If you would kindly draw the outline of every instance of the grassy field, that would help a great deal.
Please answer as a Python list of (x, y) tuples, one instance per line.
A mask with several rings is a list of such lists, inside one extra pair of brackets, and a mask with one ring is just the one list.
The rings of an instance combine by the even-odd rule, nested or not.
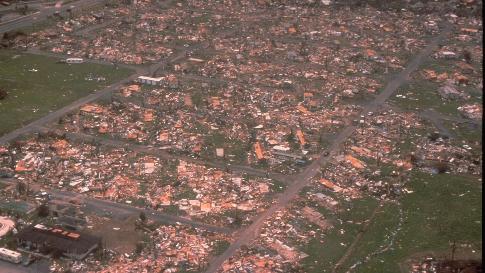
[[(390, 250), (374, 257), (353, 272), (399, 272), (399, 265), (407, 258), (416, 253), (427, 251), (433, 251), (441, 253), (450, 251), (450, 243), (453, 242), (470, 244), (476, 252), (481, 253), (482, 230), (481, 216), (482, 210), (481, 183), (463, 177), (446, 174), (435, 176), (419, 173), (415, 173), (408, 187), (415, 192), (404, 196), (401, 202), (404, 218), (402, 229), (397, 234), (395, 244)], [(352, 264), (374, 248), (368, 246), (385, 244), (385, 235), (390, 234), (384, 230), (393, 227), (398, 221), (397, 204), (387, 207), (371, 226), (352, 256), (348, 264)]]
[(317, 208), (325, 217), (334, 223), (334, 228), (328, 231), (323, 240), (323, 243), (317, 238), (311, 240), (308, 245), (304, 246), (301, 250), (310, 256), (301, 261), (305, 272), (310, 273), (331, 272), (334, 265), (345, 252), (364, 225), (364, 221), (368, 219), (378, 204), (377, 200), (370, 198), (351, 201), (339, 200), (341, 211), (340, 213), (334, 213), (322, 207)]
[(407, 111), (422, 111), (428, 109), (434, 109), (441, 113), (459, 116), (457, 108), (463, 104), (459, 101), (448, 101), (442, 100), (438, 92), (439, 85), (431, 82), (423, 81), (415, 81), (407, 84), (399, 90), (397, 96), (401, 95), (405, 97), (399, 97), (395, 96), (390, 99), (391, 102), (401, 108)]
[[(0, 101), (0, 135), (7, 133), (70, 103), (76, 100), (126, 77), (133, 73), (131, 70), (103, 65), (86, 63), (73, 65), (62, 64), (56, 63), (57, 59), (53, 58), (10, 51), (0, 51), (0, 87), (8, 92), (7, 98)], [(103, 77), (105, 80), (96, 80)]]
[[(445, 100), (440, 97), (438, 90), (439, 88), (444, 85), (445, 81), (439, 82), (435, 82), (424, 79), (424, 77), (417, 72), (416, 73), (413, 80), (399, 89), (396, 95), (390, 99), (392, 103), (401, 108), (409, 111), (433, 109), (440, 113), (455, 116), (460, 116), (459, 111), (456, 109), (466, 103), (477, 103), (481, 104), (483, 100), (483, 96), (481, 90), (475, 86), (471, 84), (467, 86), (456, 86), (458, 90), (470, 95), (470, 98), (466, 100), (456, 99), (458, 100)], [(434, 60), (422, 68), (435, 71), (437, 74), (445, 72), (450, 75), (457, 70), (454, 66), (454, 62), (447, 60)], [(481, 72), (481, 68), (476, 67), (476, 70)]]
[[(397, 273), (405, 260), (415, 254), (430, 251), (438, 253), (448, 253), (450, 249), (450, 243), (454, 241), (461, 244), (471, 244), (469, 251), (474, 250), (477, 255), (481, 254), (482, 227), (481, 216), (482, 210), (481, 206), (482, 196), (481, 183), (464, 177), (446, 174), (436, 176), (415, 172), (406, 188), (414, 192), (403, 196), (399, 203), (389, 203), (378, 209), (375, 219), (369, 226), (361, 240), (338, 272), (346, 272), (350, 267), (371, 254), (379, 251), (390, 245), (391, 238), (390, 234), (395, 231), (400, 221), (399, 207), (401, 207), (403, 217), (402, 226), (397, 232), (389, 249), (379, 254), (371, 255), (368, 261), (355, 267), (352, 272), (364, 273), (368, 272)], [(355, 237), (361, 225), (355, 223), (368, 219), (377, 204), (369, 199), (364, 199), (345, 205), (353, 207), (350, 211), (346, 211), (338, 217), (343, 220), (343, 224), (338, 224), (326, 237), (323, 243), (314, 240), (302, 250), (311, 256), (304, 260), (305, 272), (329, 272), (345, 251)], [(330, 218), (335, 217), (327, 212), (326, 216)], [(353, 223), (345, 221), (352, 218)]]
[(444, 126), (454, 133), (457, 141), (466, 141), (469, 143), (477, 143), (476, 147), (479, 152), (481, 150), (482, 132), (482, 126), (478, 125), (467, 124), (459, 123), (448, 121), (444, 121)]

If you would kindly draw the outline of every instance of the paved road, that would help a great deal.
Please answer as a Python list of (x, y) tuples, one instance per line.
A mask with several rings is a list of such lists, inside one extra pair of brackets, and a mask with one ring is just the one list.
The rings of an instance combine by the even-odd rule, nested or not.
[[(32, 26), (34, 24), (44, 21), (49, 17), (53, 15), (57, 9), (53, 6), (44, 6), (39, 9), (39, 11), (29, 15), (23, 16), (13, 20), (6, 22), (0, 23), (0, 34), (13, 30)], [(73, 11), (79, 10), (103, 3), (104, 3), (104, 0), (80, 0), (62, 6), (59, 10), (61, 14), (66, 12), (66, 11), (71, 5), (75, 7)]]
[[(35, 10), (36, 10), (47, 4), (46, 1), (23, 1), (22, 3), (18, 3), (18, 5), (13, 3), (12, 3), (8, 6), (0, 6), (0, 12), (15, 12), (16, 10), (16, 8), (20, 8), (23, 7), (24, 3), (28, 5), (28, 9)], [(0, 22), (1, 24), (1, 20)]]
[(3, 273), (46, 273), (50, 272), (49, 265), (48, 261), (44, 260), (40, 260), (34, 263), (27, 267), (23, 266), (19, 264), (14, 264), (4, 261), (0, 260), (0, 272)]
[[(277, 199), (275, 203), (259, 216), (255, 218), (253, 223), (247, 228), (239, 234), (237, 239), (231, 244), (225, 252), (212, 261), (205, 273), (216, 273), (225, 261), (233, 256), (240, 247), (249, 243), (258, 237), (260, 230), (264, 223), (276, 212), (284, 209), (298, 194), (304, 187), (310, 183), (312, 178), (317, 175), (321, 168), (324, 167), (331, 157), (337, 154), (341, 149), (342, 144), (354, 133), (357, 128), (355, 125), (350, 125), (341, 132), (330, 147), (328, 156), (320, 155), (319, 159), (316, 160), (301, 173), (295, 177), (294, 184), (291, 184), (283, 194)], [(414, 57), (404, 70), (397, 75), (392, 81), (388, 83), (383, 91), (372, 101), (363, 108), (362, 114), (375, 111), (402, 85), (409, 80), (410, 74), (416, 70), (426, 59), (451, 30), (451, 26), (447, 25), (439, 36), (435, 37), (419, 54)]]

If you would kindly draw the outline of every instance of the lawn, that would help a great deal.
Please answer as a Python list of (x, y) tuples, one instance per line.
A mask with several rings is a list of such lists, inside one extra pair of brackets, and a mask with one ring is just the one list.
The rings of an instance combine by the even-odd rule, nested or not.
[(133, 73), (132, 70), (105, 65), (87, 63), (71, 65), (57, 63), (58, 59), (49, 57), (28, 54), (20, 52), (1, 50), (0, 55), (0, 87), (8, 92), (7, 98), (0, 101), (0, 135), (7, 133), (66, 105), (76, 100), (122, 79)]
[(333, 267), (338, 260), (343, 256), (346, 250), (352, 243), (355, 237), (363, 227), (364, 221), (368, 219), (378, 204), (377, 200), (367, 197), (362, 199), (351, 201), (339, 200), (341, 211), (340, 213), (333, 213), (322, 207), (317, 207), (320, 213), (327, 219), (334, 223), (334, 227), (324, 236), (323, 243), (317, 238), (311, 239), (308, 245), (302, 247), (301, 250), (310, 256), (302, 260), (302, 264), (305, 272), (310, 273), (332, 272)]

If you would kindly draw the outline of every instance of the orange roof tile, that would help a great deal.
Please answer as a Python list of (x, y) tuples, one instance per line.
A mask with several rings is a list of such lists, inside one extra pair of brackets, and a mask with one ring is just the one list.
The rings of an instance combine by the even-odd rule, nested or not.
[(205, 202), (201, 203), (201, 211), (206, 212), (210, 212), (212, 208), (212, 204), (209, 202)]
[(373, 157), (375, 156), (375, 153), (374, 153), (370, 150), (366, 148), (356, 147), (357, 146), (352, 146), (351, 149), (353, 151), (360, 155), (360, 156)]
[(19, 160), (21, 161), (18, 161), (16, 165), (15, 170), (17, 172), (32, 171), (33, 169), (33, 167), (28, 167), (25, 162), (24, 160)]
[(318, 181), (322, 184), (328, 188), (329, 188), (335, 191), (335, 192), (339, 192), (343, 189), (342, 188), (336, 185), (332, 182), (324, 178), (322, 178)]
[(377, 55), (376, 51), (375, 51), (371, 49), (366, 49), (365, 52), (368, 57), (372, 57)]
[(305, 145), (306, 143), (303, 132), (299, 129), (296, 131), (296, 135), (301, 145)]
[(297, 107), (297, 111), (298, 110), (303, 113), (305, 114), (310, 112), (302, 105), (298, 105)]
[(365, 163), (354, 157), (350, 155), (346, 155), (345, 158), (354, 168), (361, 169), (365, 168)]
[(254, 145), (255, 153), (258, 160), (260, 160), (264, 159), (263, 149), (262, 148), (261, 144), (258, 142), (257, 141)]
[(81, 111), (90, 113), (94, 113), (98, 114), (102, 113), (104, 109), (100, 106), (96, 104), (86, 104), (80, 108)]

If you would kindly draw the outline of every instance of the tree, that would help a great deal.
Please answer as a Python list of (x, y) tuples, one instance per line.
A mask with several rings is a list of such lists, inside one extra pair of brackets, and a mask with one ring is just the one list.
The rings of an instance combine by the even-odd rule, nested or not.
[(470, 51), (466, 50), (464, 50), (463, 55), (464, 53), (464, 58), (467, 63), (471, 63), (472, 59), (472, 55)]
[(436, 169), (439, 174), (444, 173), (449, 170), (449, 166), (447, 162), (438, 161), (440, 162), (435, 162), (432, 164), (435, 169)]
[(47, 217), (49, 214), (50, 210), (47, 204), (41, 204), (38, 208), (38, 212), (37, 212), (39, 217)]
[(58, 259), (63, 256), (63, 254), (62, 250), (56, 249), (54, 249), (51, 253), (53, 259)]
[(26, 191), (26, 187), (25, 183), (21, 182), (18, 182), (16, 186), (16, 189), (19, 195), (23, 195)]
[(140, 211), (139, 218), (142, 223), (146, 223), (147, 219), (146, 214), (142, 211), (141, 213)]
[(241, 226), (243, 222), (243, 218), (241, 216), (236, 209), (236, 214), (234, 216), (234, 220), (232, 224), (237, 227)]
[(295, 142), (295, 136), (293, 130), (291, 130), (289, 134), (286, 135), (286, 140), (290, 143)]
[(69, 7), (66, 11), (68, 12), (69, 16), (69, 18), (72, 18), (73, 16), (73, 10), (70, 8)]
[(22, 15), (26, 15), (28, 10), (28, 6), (27, 4), (23, 4), (25, 5), (23, 6), (18, 10), (20, 11)]
[(144, 247), (144, 243), (142, 241), (138, 241), (140, 242), (137, 242), (135, 249), (135, 253), (136, 255), (140, 255), (142, 252)]
[(419, 158), (413, 153), (412, 153), (408, 155), (410, 161), (412, 165), (416, 165), (419, 161)]
[(0, 89), (0, 100), (2, 100), (6, 98), (8, 94), (7, 91), (6, 91), (2, 89)]
[(297, 150), (301, 147), (300, 146), (297, 142), (294, 141), (289, 143), (290, 144), (290, 148), (293, 150)]
[(429, 139), (429, 140), (433, 142), (437, 141), (440, 137), (440, 134), (436, 132), (431, 133), (428, 137)]

